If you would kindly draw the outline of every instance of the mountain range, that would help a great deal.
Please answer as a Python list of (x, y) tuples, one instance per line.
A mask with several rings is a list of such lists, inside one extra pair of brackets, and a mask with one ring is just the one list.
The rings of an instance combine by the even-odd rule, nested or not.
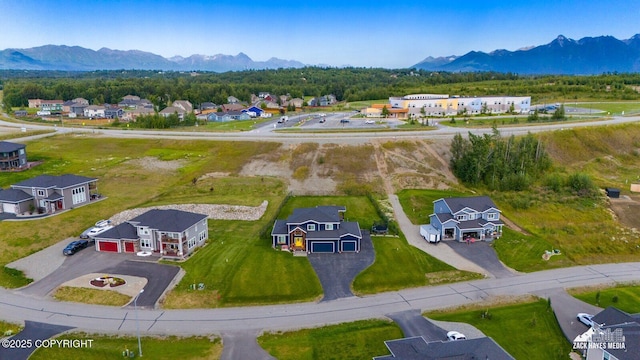
[(619, 40), (611, 36), (587, 37), (577, 40), (570, 39), (561, 35), (546, 45), (530, 47), (514, 51), (498, 50), (489, 53), (473, 51), (461, 56), (453, 56), (436, 58), (428, 57), (412, 67), (420, 69), (434, 71), (465, 72), (492, 71), (504, 73), (509, 72), (520, 74), (576, 74), (580, 75), (599, 74), (609, 72), (640, 72), (640, 33), (626, 40)]
[(221, 72), (257, 69), (298, 68), (306, 66), (302, 62), (272, 58), (266, 61), (255, 61), (242, 52), (235, 56), (219, 54), (214, 56), (194, 55), (185, 58), (179, 56), (168, 59), (152, 53), (135, 50), (124, 51), (102, 48), (96, 51), (77, 46), (53, 45), (47, 45), (25, 49), (6, 49), (0, 52), (0, 69), (85, 71), (132, 69), (141, 70), (206, 71)]
[[(434, 58), (430, 56), (410, 67), (431, 71), (470, 72), (491, 71), (504, 73), (509, 72), (526, 75), (531, 74), (576, 74), (580, 75), (599, 74), (609, 72), (640, 72), (640, 33), (626, 40), (619, 40), (611, 36), (587, 37), (575, 40), (560, 35), (548, 44), (524, 48), (514, 51), (500, 49), (489, 53), (473, 51), (461, 56), (451, 56)], [(82, 71), (134, 69), (141, 70), (192, 71), (209, 71), (218, 72), (286, 68), (299, 68), (308, 66), (298, 61), (274, 58), (264, 61), (255, 61), (242, 52), (234, 56), (221, 54), (210, 56), (205, 55), (179, 56), (167, 58), (152, 53), (135, 50), (126, 51), (103, 48), (97, 51), (76, 46), (54, 45), (46, 45), (24, 49), (7, 49), (0, 51), (0, 69), (25, 70), (49, 70)]]

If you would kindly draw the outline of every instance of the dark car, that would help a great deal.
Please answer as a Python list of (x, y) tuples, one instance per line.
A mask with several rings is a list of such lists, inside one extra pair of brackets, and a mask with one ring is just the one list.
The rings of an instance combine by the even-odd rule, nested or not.
[(70, 243), (63, 249), (63, 254), (68, 256), (74, 254), (80, 250), (86, 248), (89, 244), (88, 240), (78, 240)]

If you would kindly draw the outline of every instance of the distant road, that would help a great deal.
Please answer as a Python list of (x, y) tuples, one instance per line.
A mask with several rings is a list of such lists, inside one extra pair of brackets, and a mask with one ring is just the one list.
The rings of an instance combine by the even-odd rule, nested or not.
[[(66, 133), (70, 132), (89, 133), (99, 136), (125, 138), (140, 138), (191, 139), (227, 141), (274, 141), (288, 143), (317, 142), (322, 143), (326, 142), (356, 144), (365, 143), (372, 139), (387, 139), (410, 138), (433, 139), (451, 139), (456, 133), (466, 134), (470, 132), (476, 134), (492, 133), (490, 128), (475, 128), (451, 127), (444, 125), (438, 125), (438, 129), (421, 131), (380, 131), (344, 132), (337, 129), (333, 132), (311, 132), (283, 132), (273, 131), (273, 126), (264, 126), (254, 130), (241, 132), (212, 132), (126, 129), (99, 129), (80, 127), (56, 127), (57, 133)], [(518, 135), (524, 135), (529, 132), (531, 133), (576, 128), (620, 124), (640, 121), (640, 116), (618, 116), (605, 120), (559, 123), (551, 124), (536, 124), (525, 126), (507, 126), (498, 128), (503, 136)], [(29, 123), (14, 123), (0, 120), (0, 126), (15, 127), (24, 127), (28, 129), (39, 130), (45, 129), (51, 130), (52, 126)]]

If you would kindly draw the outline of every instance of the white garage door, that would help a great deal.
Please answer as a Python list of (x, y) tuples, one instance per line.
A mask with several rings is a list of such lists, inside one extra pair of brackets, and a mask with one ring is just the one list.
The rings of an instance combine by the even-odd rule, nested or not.
[(3, 212), (6, 213), (15, 213), (15, 204), (13, 204), (3, 203), (2, 206)]

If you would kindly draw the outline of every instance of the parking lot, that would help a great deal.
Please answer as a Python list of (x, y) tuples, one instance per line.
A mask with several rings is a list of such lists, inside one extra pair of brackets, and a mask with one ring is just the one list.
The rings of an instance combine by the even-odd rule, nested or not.
[(362, 117), (354, 118), (357, 112), (343, 112), (321, 113), (312, 113), (287, 116), (287, 121), (282, 120), (282, 116), (277, 116), (271, 121), (262, 124), (262, 128), (278, 129), (297, 128), (313, 130), (332, 129), (382, 129), (390, 127), (395, 127), (405, 122), (395, 119), (365, 118)]

